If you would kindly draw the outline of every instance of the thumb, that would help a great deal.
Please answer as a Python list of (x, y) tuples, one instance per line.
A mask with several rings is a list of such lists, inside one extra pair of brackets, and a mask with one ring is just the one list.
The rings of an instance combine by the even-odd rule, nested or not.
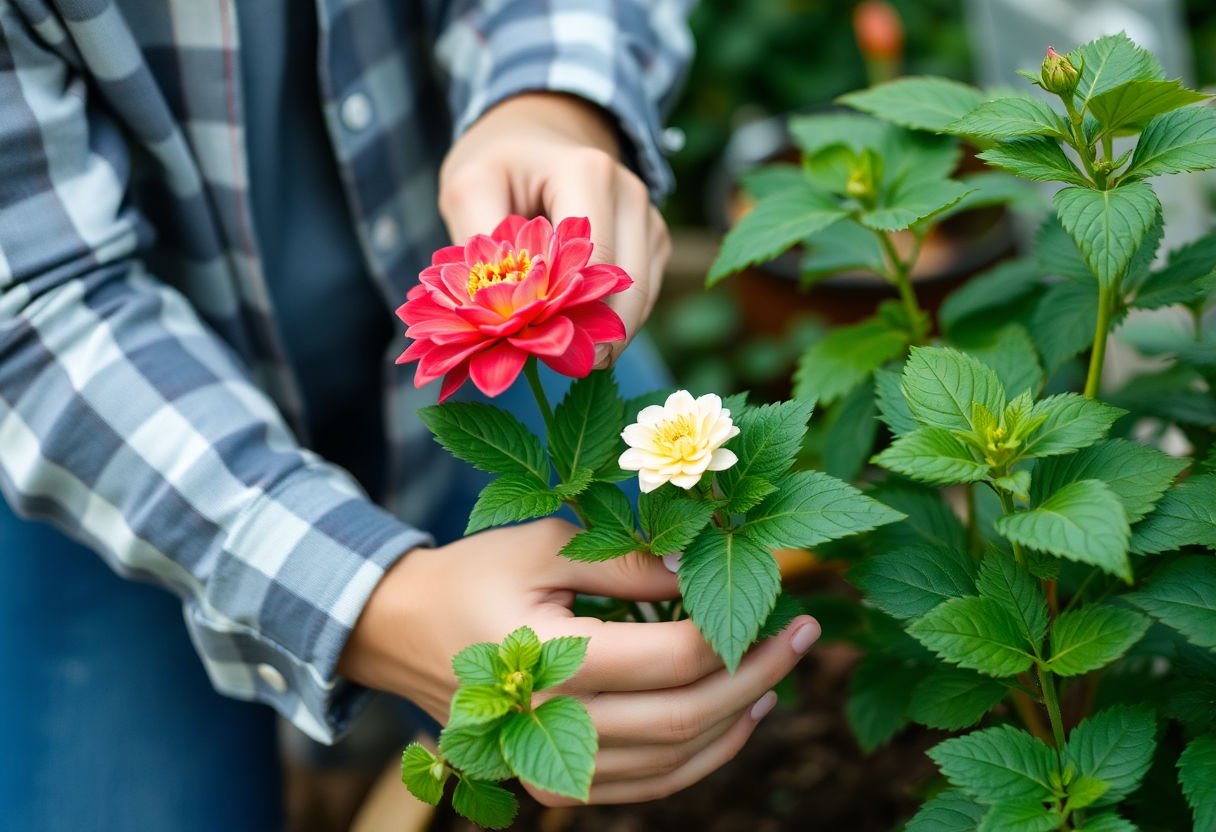
[(606, 596), (625, 600), (648, 601), (668, 600), (678, 597), (679, 591), (676, 576), (665, 566), (661, 558), (650, 554), (634, 552), (619, 558), (601, 562), (583, 562), (564, 560), (566, 565), (560, 577), (563, 584), (560, 588), (587, 594)]

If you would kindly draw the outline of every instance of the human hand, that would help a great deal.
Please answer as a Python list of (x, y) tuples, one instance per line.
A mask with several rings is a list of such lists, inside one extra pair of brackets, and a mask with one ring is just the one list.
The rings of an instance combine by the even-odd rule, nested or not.
[[(655, 601), (678, 597), (676, 579), (655, 556), (635, 555), (601, 563), (573, 562), (556, 554), (577, 529), (563, 520), (547, 519), (472, 535), (441, 548), (412, 550), (389, 571), (373, 593), (348, 642), (338, 672), (362, 684), (406, 697), (443, 722), (457, 685), (450, 659), (474, 642), (496, 642), (520, 626), (529, 626), (544, 640), (564, 635), (589, 637), (586, 661), (572, 680), (551, 692), (575, 696), (585, 704), (599, 735), (600, 748), (589, 800), (594, 803), (634, 802), (662, 798), (696, 782), (732, 759), (776, 700), (770, 688), (784, 677), (820, 635), (816, 621), (801, 615), (781, 634), (756, 646), (731, 677), (690, 621), (646, 623), (608, 622), (574, 616), (570, 608), (576, 592), (630, 600)], [(575, 801), (534, 792), (543, 803), (554, 805)]]
[(671, 245), (665, 222), (650, 201), (645, 183), (619, 162), (619, 148), (612, 119), (596, 106), (575, 97), (554, 93), (527, 93), (507, 99), (483, 115), (450, 149), (440, 172), (439, 207), (453, 241), (462, 241), (477, 233), (488, 234), (506, 215), (546, 216), (555, 224), (565, 217), (582, 216), (589, 218), (595, 250), (591, 261), (617, 264), (634, 280), (633, 287), (607, 300), (625, 324), (627, 341), (597, 346), (596, 368), (607, 367), (646, 321), (657, 298)]

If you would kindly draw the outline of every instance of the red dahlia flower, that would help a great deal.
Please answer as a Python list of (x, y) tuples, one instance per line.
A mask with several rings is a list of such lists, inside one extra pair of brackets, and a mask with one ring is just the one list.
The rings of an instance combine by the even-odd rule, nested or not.
[(437, 251), (397, 314), (407, 325), (406, 336), (414, 340), (396, 361), (400, 364), (418, 360), (414, 381), (418, 388), (444, 375), (439, 401), (445, 400), (469, 378), (486, 396), (498, 396), (512, 384), (530, 356), (536, 356), (555, 371), (578, 379), (589, 374), (595, 361), (595, 345), (625, 338), (623, 322), (601, 299), (629, 287), (632, 281), (618, 266), (588, 263), (593, 247), (587, 218), (566, 218), (554, 230), (547, 219), (511, 215), (488, 236), (476, 235), (463, 246), (450, 246)]

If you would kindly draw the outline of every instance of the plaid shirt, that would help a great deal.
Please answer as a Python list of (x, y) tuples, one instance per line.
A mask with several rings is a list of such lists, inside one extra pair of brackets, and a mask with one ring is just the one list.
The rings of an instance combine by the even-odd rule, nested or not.
[[(187, 627), (216, 687), (228, 695), (268, 702), (315, 739), (330, 741), (343, 730), (367, 692), (335, 675), (335, 663), (367, 598), (387, 568), (405, 551), (430, 539), (415, 526), (439, 505), (454, 468), (426, 437), (413, 410), (433, 401), (434, 391), (413, 391), (408, 372), (385, 360), (392, 494), (386, 510), (371, 503), (350, 476), (300, 446), (299, 396), (275, 328), (251, 222), (244, 143), (235, 0), (0, 0), (0, 488), (22, 515), (46, 519), (101, 553), (120, 573), (168, 586), (183, 598)], [(636, 152), (636, 163), (658, 198), (671, 181), (656, 141), (660, 116), (690, 50), (682, 0), (428, 0), (315, 0), (320, 22), (319, 69), (326, 122), (364, 258), (389, 309), (397, 305), (444, 236), (435, 208), (437, 165), (449, 142), (496, 102), (524, 90), (558, 90), (584, 97), (614, 112)]]

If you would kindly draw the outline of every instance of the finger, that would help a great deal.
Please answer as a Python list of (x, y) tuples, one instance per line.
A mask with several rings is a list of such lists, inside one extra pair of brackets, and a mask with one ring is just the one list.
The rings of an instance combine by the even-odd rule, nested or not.
[(605, 367), (615, 359), (645, 322), (653, 290), (654, 277), (651, 273), (652, 257), (651, 205), (646, 187), (635, 175), (622, 167), (618, 167), (616, 192), (617, 198), (615, 219), (617, 248), (615, 264), (621, 267), (633, 280), (633, 284), (624, 291), (607, 298), (608, 305), (615, 310), (624, 324), (627, 336), (625, 341), (602, 345), (597, 353), (598, 367)]
[(504, 172), (480, 170), (466, 165), (458, 171), (444, 177), (440, 190), (439, 203), (440, 211), (453, 242), (460, 245), (476, 234), (490, 234), (499, 223), (512, 212), (510, 185)]
[(691, 685), (671, 690), (628, 693), (604, 693), (588, 702), (588, 709), (604, 746), (661, 743), (676, 744), (689, 741), (731, 714), (751, 706), (768, 690), (785, 677), (819, 635), (818, 623), (808, 616), (800, 616), (781, 634), (757, 646), (743, 661), (733, 676), (725, 670), (718, 671)]
[(742, 714), (733, 714), (693, 740), (682, 744), (655, 744), (634, 746), (602, 748), (597, 752), (594, 783), (601, 784), (663, 776), (679, 768), (729, 730)]
[(650, 251), (651, 261), (647, 303), (644, 318), (648, 319), (661, 292), (664, 275), (671, 253), (671, 239), (665, 222), (658, 210), (652, 204), (649, 209), (650, 221), (648, 225), (650, 237)]
[(645, 623), (605, 622), (588, 618), (575, 618), (561, 627), (561, 634), (589, 637), (587, 656), (580, 671), (566, 686), (571, 692), (596, 694), (607, 691), (641, 691), (683, 687), (721, 669), (723, 665), (691, 620)]
[(677, 577), (663, 565), (662, 559), (653, 555), (634, 552), (619, 558), (601, 562), (583, 562), (560, 558), (552, 559), (557, 568), (551, 570), (552, 589), (569, 590), (586, 594), (607, 596), (623, 600), (646, 601), (669, 600), (679, 595)]
[(563, 219), (571, 217), (587, 217), (591, 228), (591, 237), (594, 247), (590, 261), (598, 263), (615, 263), (617, 251), (616, 228), (616, 172), (619, 164), (611, 154), (592, 148), (581, 148), (566, 155), (555, 175), (548, 179), (543, 197), (544, 207), (554, 227)]

